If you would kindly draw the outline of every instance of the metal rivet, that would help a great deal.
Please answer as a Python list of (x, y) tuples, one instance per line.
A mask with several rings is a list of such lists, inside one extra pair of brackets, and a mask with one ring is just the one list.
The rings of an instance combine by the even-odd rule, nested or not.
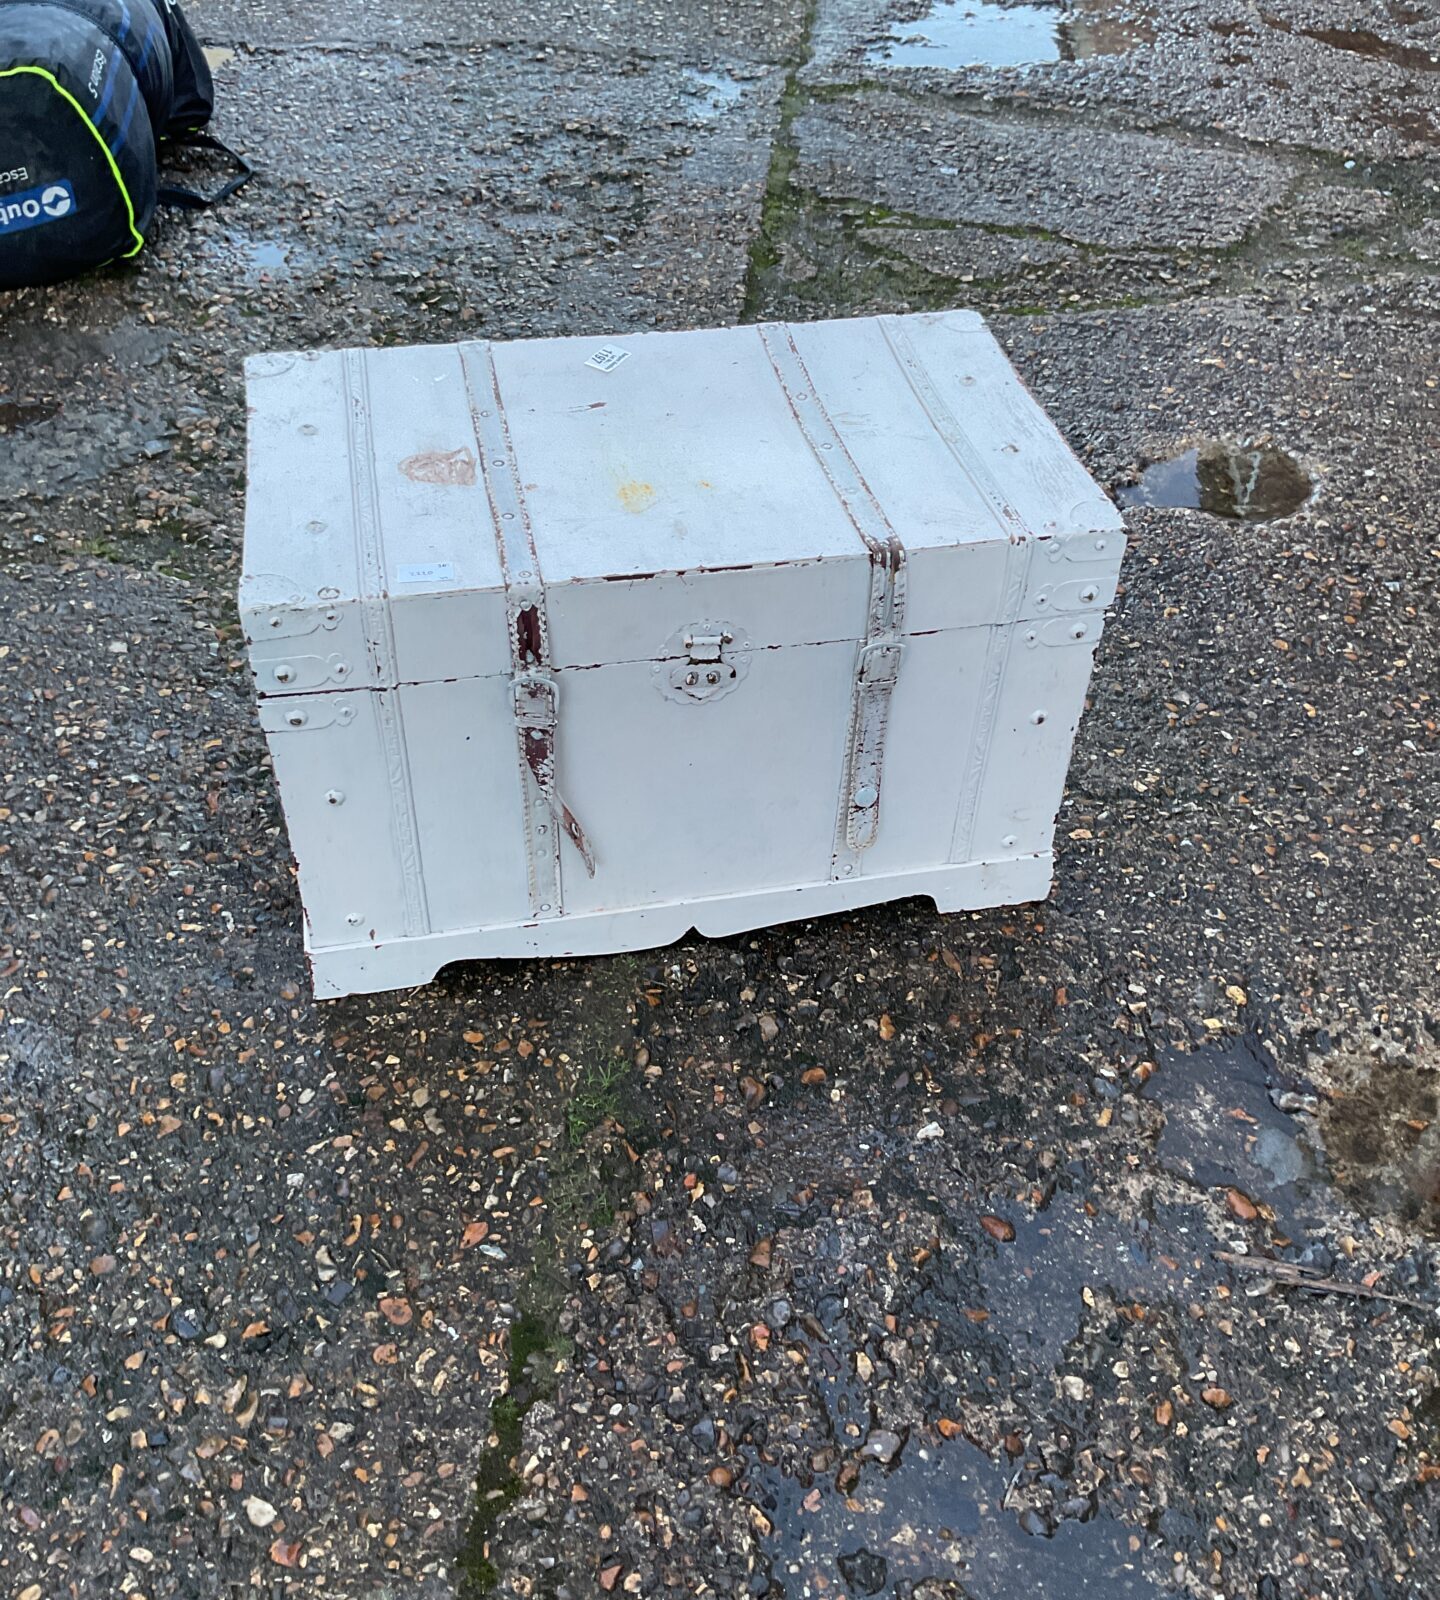
[(842, 870), (844, 876), (849, 876), (853, 874), (854, 868), (853, 864), (849, 863), (846, 863)]
[(317, 427), (313, 424), (308, 423), (301, 425), (299, 431), (302, 435), (309, 436), (315, 435), (318, 431)]
[(548, 830), (547, 825), (542, 823), (537, 826), (536, 830), (537, 836), (545, 836)]
[(533, 740), (540, 740), (543, 736), (543, 730), (537, 729), (531, 729), (529, 732), (529, 737)]
[(324, 531), (327, 525), (323, 520), (313, 519), (306, 524), (308, 531), (314, 534), (318, 534)]
[(282, 663), (275, 668), (273, 674), (276, 681), (283, 684), (292, 681), (295, 675), (294, 667), (287, 663)]
[(866, 784), (858, 788), (854, 793), (853, 800), (855, 805), (862, 808), (872, 807), (878, 801), (878, 791), (874, 785)]
[(286, 719), (287, 723), (293, 727), (300, 727), (305, 725), (307, 719), (305, 713), (298, 711), (292, 711), (287, 714)]
[(1002, 845), (1007, 848), (1012, 847), (1016, 844), (1016, 836), (1012, 834), (1003, 837), (1002, 841)]
[(1071, 636), (1077, 640), (1085, 639), (1087, 630), (1084, 624), (1075, 624), (1071, 630)]
[(1043, 710), (1036, 710), (1031, 715), (1030, 721), (1035, 725), (1041, 725), (1046, 721), (1047, 713)]
[(356, 926), (360, 924), (362, 920), (361, 914), (352, 912), (346, 915), (346, 923), (352, 926)]
[(328, 791), (325, 797), (328, 803), (333, 806), (338, 806), (344, 803), (345, 797), (343, 791), (333, 790)]
[(548, 903), (542, 903), (539, 909), (543, 912), (549, 912), (552, 906)]

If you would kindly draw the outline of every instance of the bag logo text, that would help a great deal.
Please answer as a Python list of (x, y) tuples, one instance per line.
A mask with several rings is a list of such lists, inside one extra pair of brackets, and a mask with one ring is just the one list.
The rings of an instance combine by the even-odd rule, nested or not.
[(0, 236), (61, 219), (75, 212), (76, 204), (73, 187), (67, 179), (0, 197)]

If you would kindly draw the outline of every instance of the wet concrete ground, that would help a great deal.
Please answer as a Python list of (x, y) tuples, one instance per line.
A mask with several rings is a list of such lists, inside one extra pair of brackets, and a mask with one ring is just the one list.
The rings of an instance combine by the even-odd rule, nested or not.
[[(988, 8), (971, 23), (921, 0), (719, 5), (245, 6), (199, 0), (199, 31), (219, 50), (220, 127), (263, 174), (220, 214), (166, 221), (138, 269), (0, 303), (0, 1587), (11, 1596), (634, 1594), (946, 1597), (1165, 1595), (1420, 1600), (1440, 1564), (1440, 782), (1437, 778), (1437, 16), (1407, 3)], [(240, 357), (265, 348), (663, 326), (941, 306), (979, 307), (1092, 472), (1126, 501), (1132, 547), (1061, 814), (1056, 892), (1046, 905), (947, 920), (922, 903), (615, 960), (454, 968), (425, 991), (316, 1006), (307, 999), (293, 878), (232, 608), (244, 492)]]

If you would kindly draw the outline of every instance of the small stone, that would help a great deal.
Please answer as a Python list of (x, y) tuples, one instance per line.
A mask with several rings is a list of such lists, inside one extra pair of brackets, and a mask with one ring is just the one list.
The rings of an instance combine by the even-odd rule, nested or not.
[(861, 1451), (861, 1455), (889, 1464), (899, 1453), (902, 1446), (901, 1437), (893, 1431), (884, 1429), (875, 1429), (870, 1432), (865, 1441)]
[(167, 442), (159, 439), (152, 439), (145, 442), (142, 447), (144, 455), (148, 458), (153, 459), (160, 457), (168, 453), (171, 447)]
[(1086, 1394), (1086, 1386), (1084, 1380), (1079, 1376), (1067, 1374), (1061, 1378), (1061, 1387), (1062, 1393), (1066, 1399), (1076, 1402), (1083, 1402)]
[(859, 1551), (840, 1555), (837, 1564), (842, 1577), (855, 1593), (862, 1596), (871, 1596), (880, 1594), (886, 1586), (888, 1578), (888, 1564), (884, 1558), (863, 1547)]
[(252, 1495), (245, 1500), (244, 1507), (247, 1518), (253, 1526), (262, 1529), (268, 1527), (276, 1521), (278, 1514), (274, 1506), (262, 1498)]

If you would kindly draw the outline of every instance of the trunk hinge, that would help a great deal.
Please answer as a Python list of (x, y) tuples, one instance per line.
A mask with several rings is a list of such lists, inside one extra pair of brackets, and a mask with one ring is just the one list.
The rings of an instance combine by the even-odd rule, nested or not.
[[(487, 344), (462, 345), (460, 353), (483, 479), (489, 498), (506, 597), (508, 634), (512, 665), (512, 701), (518, 751), (531, 910), (536, 917), (547, 918), (564, 914), (561, 835), (574, 846), (591, 878), (596, 874), (595, 857), (583, 828), (559, 792), (556, 773), (560, 690), (549, 668), (549, 632), (544, 590), (532, 529), (523, 496), (491, 351)], [(483, 363), (483, 381), (477, 383), (476, 367)]]
[(757, 329), (796, 421), (846, 515), (869, 553), (870, 573), (866, 632), (857, 654), (852, 686), (851, 707), (832, 856), (832, 879), (844, 879), (860, 873), (864, 852), (874, 844), (879, 834), (885, 744), (891, 700), (903, 656), (906, 594), (906, 552), (902, 542), (865, 480), (824, 405), (788, 327), (782, 324), (763, 324)]

